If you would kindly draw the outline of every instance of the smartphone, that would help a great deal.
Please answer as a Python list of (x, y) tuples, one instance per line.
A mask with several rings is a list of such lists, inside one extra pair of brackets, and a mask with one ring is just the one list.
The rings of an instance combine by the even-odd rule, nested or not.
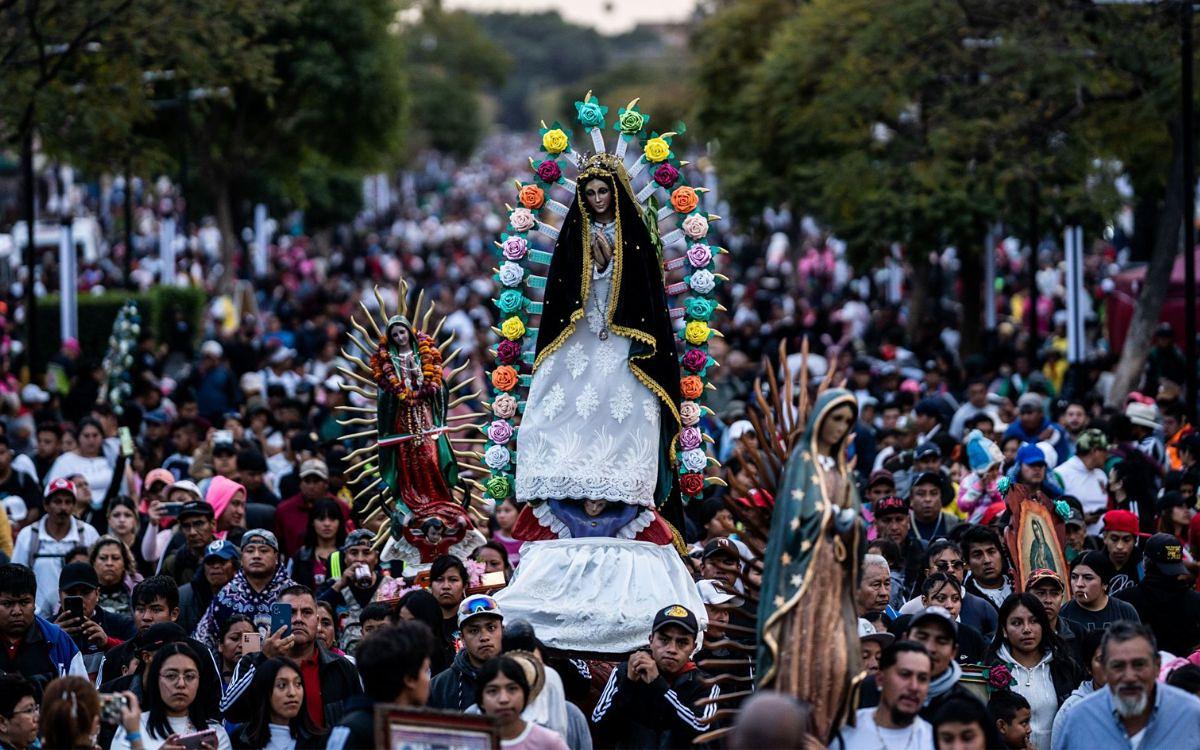
[(83, 597), (77, 596), (68, 596), (64, 598), (63, 609), (70, 616), (80, 620), (84, 619)]
[(286, 637), (292, 634), (291, 622), (292, 620), (292, 605), (285, 603), (276, 603), (271, 606), (271, 621), (270, 632), (275, 633), (281, 628), (286, 628), (281, 637)]
[(212, 445), (225, 444), (231, 444), (235, 442), (233, 432), (229, 430), (215, 430), (212, 434)]
[(241, 639), (241, 651), (243, 655), (260, 652), (263, 639), (262, 635), (257, 632), (247, 632), (242, 634)]
[(100, 716), (103, 723), (114, 725), (119, 723), (121, 719), (123, 709), (128, 707), (128, 700), (127, 696), (111, 693), (102, 693), (99, 695), (100, 701)]
[(160, 506), (160, 511), (163, 518), (174, 518), (178, 516), (183, 507), (183, 503), (168, 502), (170, 503), (162, 503)]
[(183, 735), (176, 738), (176, 744), (181, 746), (190, 750), (204, 750), (207, 748), (214, 750), (218, 747), (217, 733), (211, 729), (191, 734)]
[(126, 426), (121, 426), (118, 431), (121, 455), (129, 458), (133, 456), (135, 452), (135, 447), (133, 437), (130, 428)]

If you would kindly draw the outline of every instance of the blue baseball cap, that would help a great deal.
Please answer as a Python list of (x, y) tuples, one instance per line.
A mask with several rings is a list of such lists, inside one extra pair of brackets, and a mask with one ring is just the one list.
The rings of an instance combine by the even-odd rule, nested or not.
[(237, 561), (240, 557), (240, 549), (234, 544), (226, 540), (219, 539), (213, 541), (206, 547), (203, 559), (206, 562), (211, 559), (215, 558), (227, 561)]
[(1021, 446), (1017, 454), (1016, 460), (1018, 465), (1031, 465), (1040, 464), (1044, 465), (1047, 463), (1045, 454), (1036, 444), (1028, 443)]

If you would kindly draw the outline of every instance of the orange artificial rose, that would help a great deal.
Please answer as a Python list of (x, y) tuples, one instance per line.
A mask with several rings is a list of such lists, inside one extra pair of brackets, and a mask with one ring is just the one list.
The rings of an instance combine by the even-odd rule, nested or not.
[(704, 385), (700, 377), (692, 375), (682, 378), (680, 382), (681, 392), (684, 398), (689, 399), (695, 399), (700, 397), (703, 391)]
[(673, 207), (678, 213), (687, 214), (695, 210), (698, 206), (699, 198), (694, 189), (688, 186), (680, 186), (673, 191), (670, 199)]
[(518, 381), (518, 373), (513, 367), (505, 365), (498, 367), (492, 372), (491, 379), (493, 385), (497, 390), (505, 392), (511, 391), (516, 385)]
[(535, 210), (541, 208), (545, 201), (545, 194), (541, 187), (533, 184), (529, 184), (522, 187), (518, 193), (518, 197), (521, 204), (528, 209)]

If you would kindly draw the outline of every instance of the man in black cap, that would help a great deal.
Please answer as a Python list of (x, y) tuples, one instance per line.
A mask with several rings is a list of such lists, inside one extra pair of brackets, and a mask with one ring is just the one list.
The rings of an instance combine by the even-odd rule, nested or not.
[[(136, 631), (131, 618), (112, 613), (97, 606), (99, 598), (99, 582), (95, 570), (88, 563), (74, 562), (64, 567), (59, 579), (59, 590), (60, 610), (54, 622), (70, 635), (82, 653), (89, 675), (93, 675), (99, 671), (105, 652), (134, 636)], [(80, 608), (68, 607), (68, 600), (71, 596), (80, 600)]]
[(187, 632), (192, 632), (207, 609), (213, 598), (237, 573), (240, 560), (240, 549), (229, 540), (215, 540), (206, 547), (201, 567), (195, 573), (191, 581), (179, 588), (179, 613), (178, 622)]
[(923, 566), (924, 546), (912, 531), (913, 525), (908, 502), (900, 497), (890, 496), (876, 501), (874, 505), (874, 523), (878, 539), (888, 540), (896, 544), (900, 550), (902, 564), (891, 573), (898, 578), (902, 597), (898, 600), (902, 603), (912, 596)]
[(949, 532), (962, 522), (959, 518), (950, 513), (943, 511), (943, 478), (940, 472), (927, 471), (919, 474), (914, 478), (909, 498), (912, 515), (912, 535), (924, 545), (938, 538), (948, 536)]
[(659, 611), (654, 619), (648, 645), (614, 668), (592, 714), (592, 721), (616, 746), (636, 748), (689, 747), (696, 736), (717, 727), (710, 723), (718, 707), (715, 701), (720, 694), (719, 685), (708, 687), (701, 683), (705, 676), (691, 660), (699, 627), (696, 616), (683, 605), (673, 604)]
[(184, 503), (178, 515), (179, 529), (184, 538), (184, 546), (166, 558), (162, 564), (160, 574), (170, 576), (180, 586), (190, 582), (201, 565), (206, 548), (215, 539), (214, 507), (207, 502), (195, 500)]
[[(327, 602), (334, 607), (339, 641), (338, 648), (347, 653), (352, 653), (362, 636), (360, 618), (364, 607), (371, 603), (381, 581), (378, 554), (372, 547), (374, 533), (366, 529), (357, 529), (349, 534), (339, 551), (338, 562), (342, 570), (332, 584), (321, 593), (318, 599)], [(332, 572), (338, 573), (336, 564)]]
[(247, 449), (237, 455), (237, 481), (246, 488), (247, 498), (247, 503), (258, 503), (277, 507), (280, 501), (280, 497), (272, 491), (265, 481), (265, 477), (268, 469), (266, 460), (261, 452), (254, 449)]
[(701, 578), (721, 581), (730, 587), (736, 587), (740, 583), (742, 568), (741, 556), (736, 545), (728, 537), (719, 537), (708, 542), (704, 548), (701, 561)]
[(1116, 593), (1116, 598), (1132, 604), (1142, 621), (1153, 630), (1159, 648), (1177, 655), (1191, 654), (1200, 644), (1200, 593), (1193, 590), (1189, 584), (1187, 569), (1183, 563), (1182, 544), (1177, 537), (1164, 533), (1156, 533), (1147, 540), (1144, 550), (1145, 575), (1141, 581)]

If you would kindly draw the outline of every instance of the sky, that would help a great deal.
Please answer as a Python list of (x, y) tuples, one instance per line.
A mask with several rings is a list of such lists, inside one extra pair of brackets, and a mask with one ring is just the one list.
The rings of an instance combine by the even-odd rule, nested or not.
[(465, 9), (475, 11), (491, 11), (532, 12), (554, 9), (558, 10), (565, 19), (576, 23), (593, 26), (604, 33), (618, 33), (626, 31), (641, 22), (679, 21), (687, 18), (695, 4), (694, 0), (443, 0), (444, 7), (452, 9)]

